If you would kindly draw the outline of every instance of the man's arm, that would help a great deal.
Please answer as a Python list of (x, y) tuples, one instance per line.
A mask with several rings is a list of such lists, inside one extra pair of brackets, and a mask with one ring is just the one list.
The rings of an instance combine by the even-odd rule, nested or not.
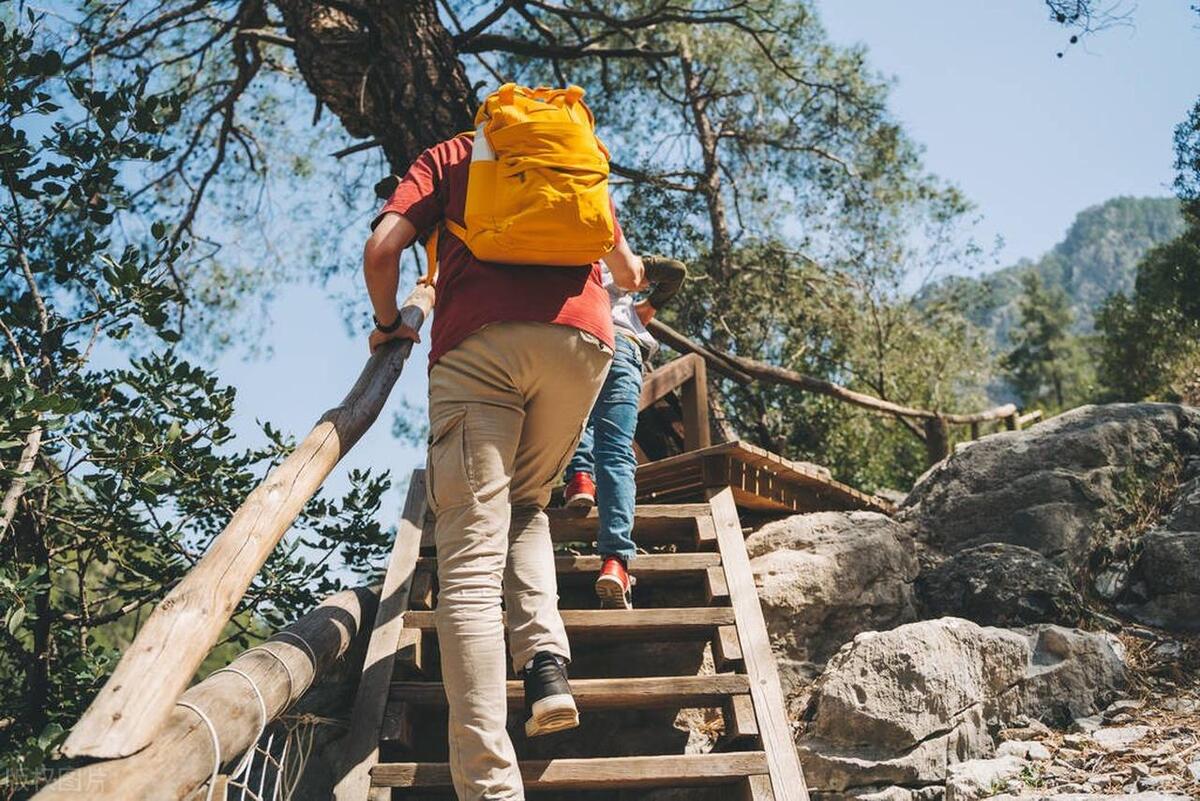
[[(363, 268), (364, 278), (376, 321), (380, 325), (388, 327), (399, 319), (397, 297), (399, 282), (399, 263), (401, 254), (416, 237), (416, 229), (408, 219), (398, 213), (388, 213), (383, 216), (367, 241), (363, 252)], [(372, 354), (381, 344), (393, 339), (409, 339), (415, 342), (420, 342), (419, 332), (408, 326), (401, 325), (393, 331), (385, 333), (377, 327), (370, 334), (369, 343)]]
[(687, 274), (686, 266), (680, 261), (658, 256), (647, 256), (644, 260), (646, 280), (655, 287), (647, 299), (635, 305), (634, 309), (644, 326), (648, 324), (658, 310), (662, 308), (681, 288)]
[(608, 254), (604, 255), (602, 259), (612, 275), (617, 286), (627, 291), (639, 291), (645, 288), (645, 270), (640, 257), (633, 253), (626, 240), (622, 237), (615, 247)]

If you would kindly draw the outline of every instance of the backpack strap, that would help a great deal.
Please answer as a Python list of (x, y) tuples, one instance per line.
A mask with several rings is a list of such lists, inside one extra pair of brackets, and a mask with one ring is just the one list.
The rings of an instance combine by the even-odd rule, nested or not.
[(436, 283), (439, 263), (437, 254), (440, 237), (443, 230), (447, 230), (459, 239), (465, 246), (467, 233), (465, 228), (449, 218), (444, 218), (433, 229), (426, 241), (424, 247), (428, 265), (426, 274), (418, 279), (418, 283), (433, 287)]

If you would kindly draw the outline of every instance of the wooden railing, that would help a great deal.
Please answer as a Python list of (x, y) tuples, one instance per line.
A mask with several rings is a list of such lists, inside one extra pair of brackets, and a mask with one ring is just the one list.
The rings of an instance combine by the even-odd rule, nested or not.
[[(61, 749), (69, 757), (115, 758), (128, 756), (146, 747), (176, 707), (176, 703), (236, 609), (251, 581), (306, 503), (312, 498), (332, 469), (374, 422), (412, 351), (411, 341), (395, 341), (380, 348), (370, 359), (342, 403), (325, 414), (298, 447), (253, 490), (203, 556), (154, 610), (91, 705), (74, 727)], [(401, 312), (405, 324), (419, 331), (433, 303), (433, 289), (422, 284), (407, 298)]]
[(902, 405), (785, 368), (710, 348), (689, 338), (656, 318), (647, 327), (657, 339), (680, 353), (699, 356), (718, 373), (741, 384), (749, 384), (757, 381), (792, 386), (804, 391), (829, 396), (858, 407), (897, 418), (916, 436), (924, 442), (930, 465), (940, 461), (949, 454), (949, 425), (968, 425), (973, 439), (978, 438), (981, 425), (987, 423), (1002, 424), (1010, 430), (1020, 429), (1024, 422), (1040, 419), (1040, 411), (1021, 417), (1015, 404), (1005, 404), (975, 413), (950, 413)]
[[(33, 801), (132, 801), (136, 799), (189, 799), (213, 777), (215, 748), (217, 761), (226, 765), (253, 747), (261, 730), (288, 709), (371, 632), (379, 600), (374, 592), (361, 588), (337, 593), (267, 641), (240, 654), (227, 666), (187, 690), (179, 699), (171, 698), (167, 718), (148, 746), (125, 758), (97, 762), (64, 774), (33, 797)], [(200, 709), (208, 722), (200, 720)]]
[(652, 372), (645, 378), (639, 403), (639, 412), (643, 411), (670, 393), (679, 390), (683, 416), (684, 438), (684, 451), (691, 451), (709, 447), (711, 440), (708, 407), (706, 362), (700, 355), (689, 354), (668, 363)]

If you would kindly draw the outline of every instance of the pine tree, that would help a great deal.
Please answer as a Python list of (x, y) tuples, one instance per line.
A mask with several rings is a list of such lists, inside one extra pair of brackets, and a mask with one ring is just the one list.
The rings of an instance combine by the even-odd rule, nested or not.
[(1080, 347), (1078, 338), (1070, 332), (1074, 317), (1063, 290), (1056, 287), (1046, 287), (1036, 273), (1030, 272), (1022, 277), (1023, 293), (1019, 306), (1020, 320), (1009, 336), (1011, 348), (1003, 358), (1001, 365), (1015, 391), (1025, 406), (1052, 405), (1057, 409), (1063, 408), (1078, 385)]

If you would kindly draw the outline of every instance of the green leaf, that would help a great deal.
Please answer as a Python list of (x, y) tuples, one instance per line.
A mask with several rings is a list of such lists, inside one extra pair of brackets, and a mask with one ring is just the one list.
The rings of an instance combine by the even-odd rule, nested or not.
[(10, 612), (6, 623), (8, 631), (11, 635), (15, 635), (26, 618), (27, 613), (25, 606), (19, 606), (13, 608)]

